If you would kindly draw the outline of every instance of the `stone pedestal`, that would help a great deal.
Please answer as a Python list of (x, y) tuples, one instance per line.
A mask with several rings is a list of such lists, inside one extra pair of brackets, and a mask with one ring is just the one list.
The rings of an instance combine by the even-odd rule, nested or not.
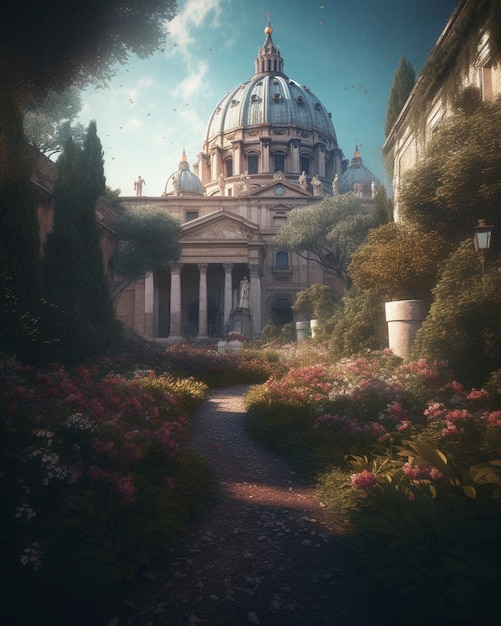
[(245, 309), (239, 307), (230, 313), (229, 326), (229, 330), (242, 334), (246, 338), (251, 338), (251, 316), (250, 309)]
[(316, 329), (318, 325), (318, 320), (316, 319), (312, 319), (311, 321), (310, 319), (310, 324), (311, 334), (312, 338), (315, 338), (316, 334)]
[(297, 342), (299, 343), (303, 341), (310, 336), (310, 321), (301, 321), (296, 323), (296, 332)]
[(405, 300), (385, 303), (386, 320), (388, 324), (389, 348), (397, 355), (405, 359), (409, 359), (415, 336), (425, 317), (425, 309), (423, 300)]

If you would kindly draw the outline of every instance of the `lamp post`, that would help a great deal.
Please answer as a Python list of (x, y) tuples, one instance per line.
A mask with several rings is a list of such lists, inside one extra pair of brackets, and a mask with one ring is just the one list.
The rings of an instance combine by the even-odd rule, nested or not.
[(473, 240), (476, 253), (479, 257), (482, 269), (482, 275), (484, 274), (485, 256), (486, 252), (490, 247), (491, 239), (494, 226), (492, 225), (487, 225), (485, 219), (479, 219), (478, 225), (474, 227), (474, 233)]

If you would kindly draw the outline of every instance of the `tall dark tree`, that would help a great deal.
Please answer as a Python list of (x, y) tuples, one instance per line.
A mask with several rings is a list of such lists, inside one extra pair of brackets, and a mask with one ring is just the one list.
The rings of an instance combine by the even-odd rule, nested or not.
[(117, 336), (117, 327), (106, 278), (104, 274), (99, 227), (96, 218), (96, 203), (105, 189), (105, 182), (102, 147), (97, 134), (96, 124), (92, 122), (88, 127), (82, 148), (69, 139), (57, 163), (57, 177), (54, 189), (55, 210), (53, 231), (49, 235), (45, 244), (44, 273), (47, 298), (57, 306), (63, 360), (71, 353), (76, 358), (89, 355), (108, 346)]
[(377, 191), (375, 199), (375, 220), (377, 226), (385, 224), (393, 220), (392, 210), (392, 206), (387, 196), (386, 191), (384, 185), (380, 185)]
[[(7, 183), (0, 187), (0, 273), (5, 274), (15, 297), (25, 301), (39, 296), (41, 263), (40, 252), (40, 245), (35, 194), (30, 181), (32, 154), (24, 140), (21, 115), (8, 95), (0, 97), (0, 144), (3, 138), (12, 145), (16, 146), (15, 154), (8, 154), (5, 160), (0, 159), (0, 179), (7, 179)], [(2, 119), (6, 124), (1, 126)]]
[(411, 64), (403, 55), (400, 59), (398, 67), (394, 74), (393, 83), (389, 95), (386, 117), (385, 128), (385, 136), (388, 136), (405, 103), (415, 84), (416, 80), (415, 71)]

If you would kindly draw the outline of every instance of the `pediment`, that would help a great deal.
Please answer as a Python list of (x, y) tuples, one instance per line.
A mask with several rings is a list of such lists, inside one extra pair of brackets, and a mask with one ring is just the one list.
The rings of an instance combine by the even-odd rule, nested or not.
[(311, 194), (302, 190), (299, 185), (295, 185), (286, 181), (275, 181), (259, 189), (251, 190), (248, 196), (250, 197), (257, 198), (262, 197), (279, 199), (283, 198), (288, 199), (310, 197)]
[(259, 228), (257, 225), (242, 217), (222, 210), (193, 220), (182, 225), (182, 240), (201, 240), (205, 239), (213, 241), (237, 241), (247, 242), (254, 240), (260, 239)]

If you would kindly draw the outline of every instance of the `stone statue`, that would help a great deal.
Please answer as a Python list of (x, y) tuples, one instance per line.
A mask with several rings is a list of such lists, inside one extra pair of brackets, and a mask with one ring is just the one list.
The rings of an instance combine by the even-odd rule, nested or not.
[(353, 187), (353, 189), (355, 197), (362, 197), (362, 184), (360, 183), (355, 183)]
[(174, 191), (176, 196), (178, 196), (180, 192), (180, 185), (179, 176), (178, 174), (174, 174), (172, 180)]
[(300, 187), (303, 191), (307, 191), (307, 180), (306, 173), (307, 172), (303, 171), (302, 172), (298, 180), (299, 180)]
[(225, 195), (225, 182), (224, 178), (222, 174), (220, 174), (218, 181), (219, 187), (221, 194), (221, 195)]
[(376, 183), (374, 179), (371, 184), (371, 189), (372, 199), (375, 199), (377, 190), (376, 187)]
[(146, 183), (145, 180), (140, 177), (142, 176), (138, 176), (138, 178), (134, 183), (134, 190), (136, 191), (136, 195), (138, 196), (142, 196), (142, 192), (143, 184), (145, 187)]
[(278, 171), (274, 173), (273, 178), (274, 181), (278, 181), (282, 182), (285, 181), (285, 176), (283, 172), (282, 171)]
[(335, 196), (339, 195), (339, 178), (337, 172), (332, 183), (332, 190), (333, 196)]
[(241, 173), (241, 178), (242, 188), (244, 191), (248, 191), (249, 189), (249, 177), (247, 169), (242, 175)]
[(321, 196), (322, 194), (322, 184), (317, 175), (314, 175), (312, 179), (312, 183), (313, 193), (314, 196)]
[(249, 309), (249, 281), (245, 275), (244, 278), (240, 281), (239, 296), (239, 307), (245, 309)]

